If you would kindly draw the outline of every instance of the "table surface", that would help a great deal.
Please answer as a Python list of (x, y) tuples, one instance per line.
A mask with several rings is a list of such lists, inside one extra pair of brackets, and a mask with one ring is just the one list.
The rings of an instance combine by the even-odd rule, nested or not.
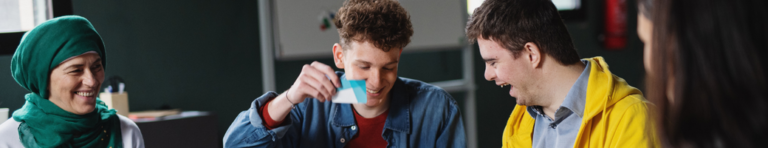
[(146, 118), (132, 119), (136, 124), (141, 123), (158, 122), (170, 120), (178, 120), (187, 118), (191, 118), (211, 115), (212, 113), (205, 111), (183, 111), (176, 115), (171, 115), (154, 118)]
[(213, 148), (222, 147), (221, 140), (218, 135), (217, 126), (217, 118), (215, 114), (211, 112), (201, 111), (182, 111), (180, 114), (160, 117), (153, 119), (138, 119), (133, 121), (139, 126), (142, 133), (146, 147), (190, 147)]

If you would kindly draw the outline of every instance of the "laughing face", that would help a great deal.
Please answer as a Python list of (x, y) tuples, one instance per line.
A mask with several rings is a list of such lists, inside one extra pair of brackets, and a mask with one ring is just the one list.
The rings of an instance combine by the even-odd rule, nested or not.
[(346, 49), (342, 49), (339, 44), (334, 45), (334, 58), (336, 66), (341, 69), (344, 69), (347, 79), (359, 79), (366, 80), (367, 96), (367, 106), (378, 106), (385, 102), (389, 99), (389, 93), (397, 79), (397, 71), (399, 59), (402, 49), (390, 49), (388, 52), (376, 47), (371, 42), (363, 42), (351, 41)]
[(486, 64), (484, 74), (486, 80), (495, 82), (495, 84), (503, 88), (509, 88), (509, 95), (516, 98), (517, 105), (536, 105), (536, 93), (533, 93), (535, 86), (536, 75), (532, 74), (534, 69), (528, 57), (526, 50), (523, 50), (518, 57), (514, 57), (513, 53), (509, 50), (504, 48), (495, 41), (481, 38), (477, 38), (477, 42), (479, 46), (481, 55)]
[(82, 115), (92, 112), (95, 108), (95, 102), (100, 86), (104, 79), (104, 71), (102, 65), (100, 56), (95, 53), (87, 53), (69, 59), (63, 62), (55, 68), (53, 70), (50, 75), (50, 84), (48, 89), (50, 92), (49, 100), (64, 110), (75, 114)]

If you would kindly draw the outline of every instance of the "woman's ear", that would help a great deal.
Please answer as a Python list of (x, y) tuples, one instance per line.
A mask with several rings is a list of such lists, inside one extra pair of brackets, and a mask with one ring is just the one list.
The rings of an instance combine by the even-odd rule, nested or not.
[(344, 51), (342, 47), (339, 43), (335, 43), (333, 46), (333, 54), (334, 62), (337, 68), (342, 69), (344, 69), (344, 62), (343, 57), (344, 55), (343, 51)]
[(524, 49), (522, 49), (526, 52), (528, 52), (527, 57), (528, 55), (528, 60), (530, 60), (530, 63), (533, 68), (537, 68), (537, 67), (541, 66), (542, 59), (542, 55), (540, 49), (535, 43), (531, 42), (527, 42), (524, 46)]

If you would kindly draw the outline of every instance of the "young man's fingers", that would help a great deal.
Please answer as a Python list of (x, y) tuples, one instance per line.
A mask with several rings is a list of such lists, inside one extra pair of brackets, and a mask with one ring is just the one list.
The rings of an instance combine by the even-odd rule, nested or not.
[[(306, 88), (308, 89), (303, 89), (300, 91), (304, 94), (306, 94), (316, 99), (321, 102), (325, 102), (323, 101), (325, 100), (320, 92), (313, 88)], [(312, 87), (307, 84), (305, 82), (306, 87)]]
[[(306, 74), (313, 77), (317, 82), (323, 85), (326, 90), (331, 96), (335, 94), (335, 88), (336, 88), (328, 78), (325, 73), (320, 70), (316, 69), (316, 67), (312, 66), (314, 67), (306, 68), (305, 70)], [(332, 77), (336, 75), (331, 76)]]
[(312, 86), (310, 85), (312, 84), (305, 83), (306, 88), (302, 90), (303, 93), (312, 98), (314, 98), (322, 102), (324, 102), (325, 98), (325, 95), (320, 91)]
[(329, 81), (323, 74), (317, 73), (319, 74), (314, 74), (312, 75), (316, 82), (320, 85), (322, 85), (322, 88), (317, 88), (320, 89), (324, 89), (323, 91), (329, 92), (328, 93), (329, 96), (335, 95), (335, 88), (331, 81)]
[(327, 77), (326, 79), (328, 79), (328, 77), (335, 87), (341, 87), (340, 81), (338, 77), (334, 71), (331, 67), (322, 63), (315, 61), (310, 65), (313, 67), (314, 67), (324, 73)]
[(325, 85), (331, 85), (329, 84), (322, 84), (325, 83), (330, 83), (326, 81), (319, 81), (312, 77), (308, 76), (302, 76), (302, 81), (303, 81), (310, 86), (311, 86), (311, 89), (313, 89), (319, 93), (311, 94), (308, 95), (313, 95), (313, 97), (325, 100), (331, 96), (331, 92), (329, 92)]
[(313, 97), (318, 98), (324, 100), (328, 100), (335, 92), (335, 88), (322, 72), (318, 70), (314, 67), (308, 64), (305, 64), (299, 77), (306, 83), (313, 87), (313, 89), (317, 89), (317, 91), (321, 93), (321, 95), (315, 94), (307, 94), (309, 95), (313, 95)]

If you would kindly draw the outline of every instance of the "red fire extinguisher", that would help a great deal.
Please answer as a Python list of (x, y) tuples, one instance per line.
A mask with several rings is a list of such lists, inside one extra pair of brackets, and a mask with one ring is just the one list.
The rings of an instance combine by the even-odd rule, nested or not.
[(604, 45), (607, 50), (619, 50), (625, 48), (627, 43), (627, 11), (626, 0), (605, 0), (605, 19), (604, 26), (605, 24), (604, 33)]

